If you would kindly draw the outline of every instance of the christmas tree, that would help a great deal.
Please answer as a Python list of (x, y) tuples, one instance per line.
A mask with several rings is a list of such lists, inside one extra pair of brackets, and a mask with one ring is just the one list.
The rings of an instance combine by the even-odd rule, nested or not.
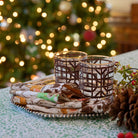
[(89, 54), (115, 55), (114, 44), (112, 40), (112, 36), (111, 29), (108, 24), (109, 10), (106, 5), (106, 3), (102, 1), (92, 0), (32, 0), (0, 0), (0, 86), (5, 85), (6, 82), (13, 82), (24, 81), (32, 79), (39, 76), (35, 75), (40, 71), (45, 73), (50, 74), (53, 67), (53, 60), (54, 52), (72, 50), (79, 50), (87, 52)]

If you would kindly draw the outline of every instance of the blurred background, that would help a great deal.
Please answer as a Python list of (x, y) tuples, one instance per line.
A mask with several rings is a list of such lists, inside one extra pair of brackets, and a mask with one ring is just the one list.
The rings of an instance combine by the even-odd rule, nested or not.
[(138, 49), (138, 0), (93, 0), (25, 0), (0, 0), (0, 87), (8, 87), (11, 83), (20, 82), (37, 79), (45, 76), (54, 72), (53, 68), (54, 66), (53, 60), (55, 51), (56, 52), (72, 50), (79, 50), (92, 54), (102, 55), (113, 56), (126, 52), (133, 50)]

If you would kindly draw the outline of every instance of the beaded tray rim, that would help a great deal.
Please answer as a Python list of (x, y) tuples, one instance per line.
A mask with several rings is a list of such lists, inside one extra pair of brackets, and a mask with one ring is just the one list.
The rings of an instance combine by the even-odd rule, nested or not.
[(50, 114), (36, 111), (30, 110), (24, 106), (16, 104), (14, 104), (11, 100), (11, 103), (17, 107), (18, 107), (28, 112), (29, 113), (31, 113), (38, 116), (46, 118), (72, 118), (76, 117), (74, 118), (81, 117), (96, 117), (105, 116), (109, 114), (107, 113), (82, 113), (68, 114)]

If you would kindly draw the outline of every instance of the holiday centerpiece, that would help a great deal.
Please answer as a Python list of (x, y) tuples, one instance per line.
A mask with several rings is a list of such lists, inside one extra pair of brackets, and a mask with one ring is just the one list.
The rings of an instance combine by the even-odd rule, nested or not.
[[(19, 105), (30, 111), (37, 112), (47, 115), (61, 116), (66, 115), (88, 115), (92, 116), (99, 115), (104, 115), (109, 113), (109, 107), (112, 102), (113, 94), (112, 96), (113, 88), (113, 81), (114, 61), (108, 57), (104, 56), (96, 56), (90, 59), (85, 52), (77, 51), (71, 51), (65, 52), (63, 51), (58, 54), (55, 54), (55, 79), (51, 78), (45, 78), (30, 82), (13, 84), (11, 87), (10, 93), (13, 95), (11, 99), (14, 104)], [(88, 69), (88, 61), (90, 61), (91, 66)], [(90, 93), (88, 95), (88, 88)], [(87, 84), (87, 89), (85, 88)]]
[[(105, 56), (93, 55), (87, 55), (86, 53), (79, 51), (73, 51), (63, 52), (63, 51), (58, 54), (55, 54), (55, 79), (53, 75), (48, 77), (33, 81), (22, 83), (16, 83), (11, 86), (10, 92), (12, 95), (11, 101), (15, 104), (27, 110), (27, 111), (35, 113), (45, 117), (59, 117), (94, 116), (99, 116), (109, 114), (113, 120), (117, 118), (117, 123), (119, 127), (123, 124), (130, 130), (138, 131), (138, 70), (129, 66), (130, 65), (120, 67), (119, 61), (115, 63), (113, 59), (109, 57)], [(114, 73), (119, 73), (123, 76), (121, 81), (113, 79)], [(119, 136), (125, 134), (120, 133)], [(130, 135), (129, 133), (125, 135)]]

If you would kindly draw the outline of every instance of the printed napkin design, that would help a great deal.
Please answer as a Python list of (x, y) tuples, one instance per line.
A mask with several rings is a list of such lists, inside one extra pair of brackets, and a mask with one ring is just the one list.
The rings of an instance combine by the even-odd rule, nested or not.
[(38, 93), (37, 96), (37, 98), (39, 98), (50, 101), (56, 103), (58, 100), (59, 94), (50, 95), (49, 93)]

